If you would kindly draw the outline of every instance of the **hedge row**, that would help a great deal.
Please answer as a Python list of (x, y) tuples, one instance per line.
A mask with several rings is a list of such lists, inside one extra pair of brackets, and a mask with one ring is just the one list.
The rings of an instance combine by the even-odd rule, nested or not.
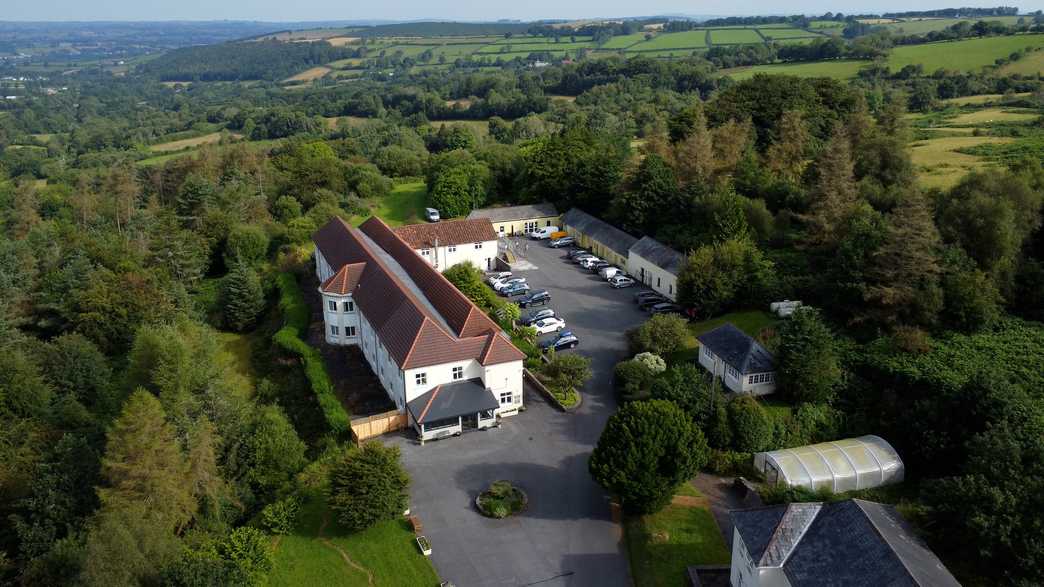
[(310, 324), (310, 311), (294, 276), (288, 273), (280, 273), (277, 277), (277, 283), (280, 293), (279, 307), (284, 317), (285, 325), (272, 337), (275, 343), (287, 351), (300, 356), (303, 362), (305, 374), (315, 394), (326, 421), (333, 432), (340, 436), (348, 433), (350, 429), (350, 417), (335, 395), (333, 383), (327, 373), (320, 353), (302, 339)]

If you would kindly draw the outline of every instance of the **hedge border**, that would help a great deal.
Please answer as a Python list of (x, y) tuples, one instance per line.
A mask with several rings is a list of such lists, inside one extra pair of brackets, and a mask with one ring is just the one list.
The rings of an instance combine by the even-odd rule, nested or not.
[(279, 346), (287, 351), (300, 357), (303, 363), (305, 375), (315, 395), (325, 419), (331, 430), (338, 435), (347, 435), (350, 430), (350, 416), (336, 397), (333, 384), (325, 368), (322, 357), (318, 350), (307, 343), (303, 338), (309, 327), (311, 314), (296, 279), (292, 274), (284, 272), (277, 275), (276, 282), (280, 293), (279, 306), (284, 318), (284, 326), (273, 335), (272, 339)]

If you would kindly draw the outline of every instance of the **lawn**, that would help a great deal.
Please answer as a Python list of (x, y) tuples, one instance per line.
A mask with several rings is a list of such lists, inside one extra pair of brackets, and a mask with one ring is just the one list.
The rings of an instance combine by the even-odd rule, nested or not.
[(862, 67), (871, 64), (867, 61), (838, 60), (834, 61), (822, 61), (816, 62), (763, 65), (746, 68), (740, 68), (724, 71), (728, 75), (737, 80), (749, 79), (758, 73), (781, 74), (803, 77), (827, 77), (837, 79), (848, 79), (854, 77)]
[(1044, 47), (1044, 34), (1031, 34), (970, 39), (952, 42), (941, 42), (897, 47), (893, 49), (886, 63), (894, 72), (907, 65), (921, 64), (926, 72), (933, 72), (939, 69), (945, 69), (968, 72), (977, 71), (985, 66), (994, 64), (996, 59), (1009, 56), (1013, 52), (1030, 47)]
[[(392, 227), (400, 226), (404, 224), (415, 223), (420, 221), (422, 211), (426, 203), (426, 185), (422, 182), (398, 183), (389, 195), (379, 201), (370, 213), (379, 217)], [(356, 216), (350, 221), (354, 224), (359, 224), (369, 216)]]
[(1021, 74), (1024, 75), (1036, 75), (1044, 72), (1044, 49), (1026, 54), (1022, 59), (1010, 63), (1000, 68), (1000, 74), (1005, 75)]
[(730, 554), (711, 512), (707, 508), (669, 505), (663, 510), (651, 515), (628, 517), (625, 521), (625, 539), (631, 565), (631, 573), (637, 587), (665, 587), (669, 586), (686, 587), (690, 584), (687, 572), (687, 566), (705, 564), (729, 564)]
[(698, 322), (692, 322), (688, 324), (688, 335), (682, 342), (682, 350), (673, 353), (669, 360), (672, 364), (683, 361), (693, 361), (697, 360), (698, 344), (696, 337), (727, 323), (730, 323), (754, 338), (764, 329), (773, 326), (777, 323), (777, 317), (767, 312), (759, 310), (745, 310), (726, 314), (716, 318)]
[(297, 530), (294, 534), (275, 538), (273, 542), (275, 551), (273, 570), (269, 577), (269, 586), (325, 585), (364, 586), (369, 585), (367, 571), (373, 576), (373, 586), (438, 586), (439, 580), (429, 561), (419, 551), (414, 540), (414, 534), (405, 520), (386, 521), (362, 532), (350, 533), (339, 527), (321, 498), (315, 498), (303, 507)]
[(754, 44), (761, 43), (764, 41), (755, 29), (716, 29), (711, 31), (711, 42), (716, 45), (725, 44)]
[(702, 30), (684, 31), (683, 32), (660, 34), (650, 40), (642, 42), (629, 48), (629, 51), (663, 50), (668, 49), (701, 48), (706, 46), (706, 31)]

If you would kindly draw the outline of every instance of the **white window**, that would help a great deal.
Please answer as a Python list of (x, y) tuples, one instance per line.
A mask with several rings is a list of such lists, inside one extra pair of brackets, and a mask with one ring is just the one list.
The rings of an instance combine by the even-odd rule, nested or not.
[(459, 380), (463, 378), (463, 366), (456, 366), (452, 368), (452, 380)]
[(505, 231), (505, 227), (504, 225), (500, 225), (499, 227), (499, 231), (502, 235)]
[(705, 357), (709, 360), (713, 360), (714, 356), (712, 352), (705, 346), (701, 346), (701, 350), (704, 356)]
[(353, 312), (354, 310), (354, 302), (352, 301), (344, 301), (342, 305), (344, 313), (345, 312)]
[(501, 405), (513, 404), (513, 396), (511, 392), (502, 392), (500, 395), (500, 401)]
[(417, 385), (426, 385), (427, 381), (426, 372), (423, 372), (415, 374), (415, 381)]
[(479, 242), (478, 243), (474, 243), (474, 247), (476, 250), (484, 248), (483, 247), (483, 243)]
[(733, 377), (734, 379), (738, 379), (739, 375), (738, 371), (733, 367), (730, 365), (726, 365), (726, 372), (727, 372), (729, 376)]
[(328, 303), (329, 310), (335, 312), (337, 311), (337, 302), (332, 300), (331, 299)]
[(331, 333), (334, 337), (339, 335), (339, 327), (335, 325), (331, 325), (330, 327)]
[(450, 252), (451, 253), (456, 252), (457, 248), (456, 245), (449, 245), (448, 248), (448, 252)]
[(426, 257), (430, 255), (430, 249), (422, 249), (421, 251), (421, 255)]
[(351, 337), (355, 337), (356, 335), (356, 327), (352, 326), (346, 326), (346, 336)]

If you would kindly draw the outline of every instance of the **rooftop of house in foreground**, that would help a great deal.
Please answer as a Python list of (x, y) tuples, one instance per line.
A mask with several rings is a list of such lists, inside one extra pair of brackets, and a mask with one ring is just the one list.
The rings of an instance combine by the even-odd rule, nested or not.
[(358, 228), (351, 227), (340, 218), (333, 218), (313, 235), (314, 243), (335, 273), (320, 286), (327, 293), (352, 296), (396, 363), (404, 370), (472, 358), (485, 365), (521, 360), (525, 357), (504, 335), (497, 324), (416, 253), (411, 246), (378, 218), (372, 216)]

